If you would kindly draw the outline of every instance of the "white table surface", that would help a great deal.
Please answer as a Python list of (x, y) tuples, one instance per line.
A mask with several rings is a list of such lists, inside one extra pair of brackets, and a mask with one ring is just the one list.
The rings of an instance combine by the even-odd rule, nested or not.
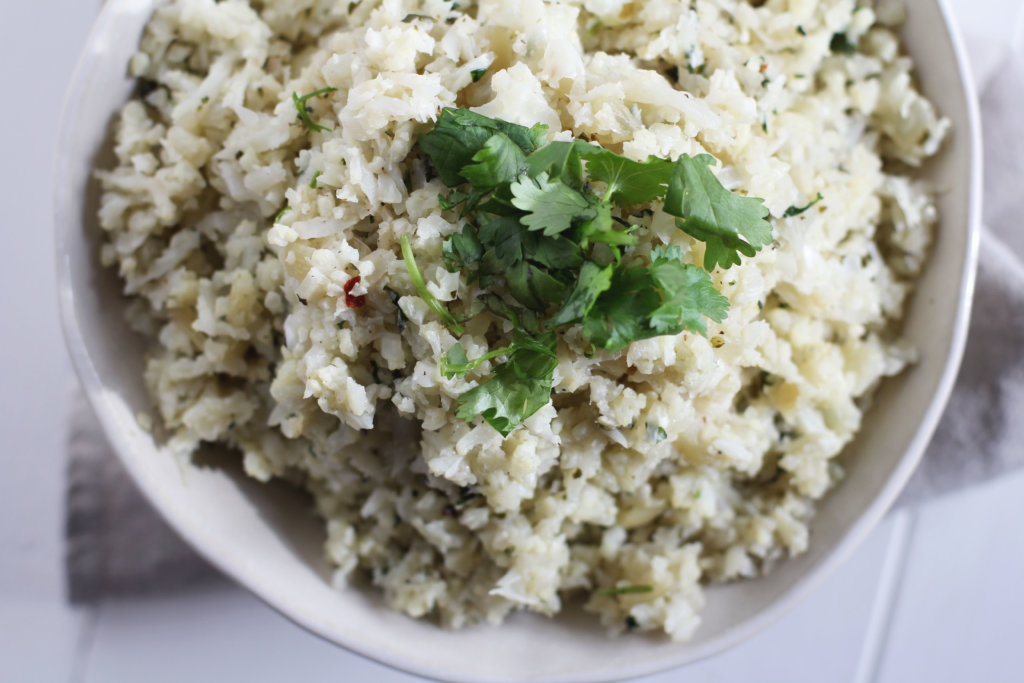
[[(0, 118), (4, 230), (12, 247), (0, 274), (0, 325), (4, 331), (0, 365), (0, 410), (3, 468), (0, 489), (0, 680), (90, 683), (206, 681), (412, 681), (416, 679), (349, 654), (303, 632), (240, 589), (226, 582), (191, 592), (72, 608), (65, 602), (62, 567), (63, 428), (73, 377), (58, 326), (53, 279), (50, 166), (62, 95), (100, 0), (1, 0), (0, 11), (0, 91), (6, 95)], [(677, 681), (809, 682), (1024, 681), (1019, 651), (1024, 629), (1024, 478), (1023, 474), (890, 516), (842, 568), (777, 624), (731, 651), (689, 667), (644, 679), (646, 683)], [(1021, 0), (950, 0), (972, 53), (974, 72), (983, 83), (1013, 33)]]

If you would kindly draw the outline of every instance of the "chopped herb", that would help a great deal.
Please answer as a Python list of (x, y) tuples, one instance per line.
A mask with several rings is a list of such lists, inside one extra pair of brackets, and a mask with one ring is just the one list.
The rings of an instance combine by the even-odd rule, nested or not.
[(481, 69), (476, 69), (471, 71), (472, 82), (475, 83), (480, 81), (484, 77), (488, 70), (486, 67)]
[(648, 585), (633, 585), (631, 586), (626, 586), (603, 589), (599, 593), (605, 596), (616, 596), (623, 595), (640, 594), (653, 592), (653, 587)]
[(814, 200), (802, 207), (791, 206), (787, 208), (783, 215), (786, 218), (793, 217), (802, 214), (822, 200), (823, 198), (822, 194), (819, 192)]
[(661, 426), (656, 424), (648, 423), (646, 425), (646, 436), (647, 440), (657, 443), (664, 441), (668, 438), (668, 432)]
[[(638, 340), (690, 330), (706, 336), (707, 320), (724, 321), (729, 301), (715, 289), (709, 270), (739, 263), (740, 255), (752, 256), (773, 238), (762, 200), (735, 195), (721, 185), (709, 167), (716, 162), (711, 156), (681, 157), (675, 161), (653, 157), (639, 162), (581, 140), (546, 142), (546, 126), (538, 125), (529, 128), (464, 110), (443, 109), (433, 129), (420, 137), (418, 146), (449, 191), (437, 197), (443, 211), (460, 210), (465, 225), (445, 239), (441, 247), (445, 267), (485, 290), (470, 315), (486, 310), (511, 322), (511, 340), (470, 360), (462, 344), (452, 344), (441, 362), (441, 372), (448, 378), (465, 377), (488, 361), (500, 361), (459, 399), (458, 418), (470, 421), (479, 416), (505, 435), (550, 401), (559, 329), (577, 324), (591, 346), (615, 352)], [(677, 218), (678, 228), (707, 244), (703, 267), (683, 263), (683, 252), (678, 246), (658, 246), (642, 258), (625, 258), (637, 241), (629, 217), (651, 215), (651, 202), (663, 202), (664, 210)], [(402, 254), (417, 293), (457, 338), (463, 333), (458, 320), (427, 290), (406, 236), (401, 238)], [(655, 426), (652, 440), (668, 438), (666, 431)]]
[(404, 23), (409, 23), (415, 20), (421, 20), (434, 21), (434, 18), (430, 16), (421, 14), (410, 13), (405, 16), (401, 21)]
[(322, 173), (321, 171), (317, 171), (314, 175), (310, 183), (309, 182), (309, 187), (313, 189), (318, 189), (318, 180)]
[(337, 91), (337, 88), (331, 87), (326, 87), (302, 96), (300, 96), (296, 93), (292, 92), (292, 99), (298, 115), (299, 120), (303, 123), (310, 132), (331, 132), (330, 128), (314, 123), (310, 117), (312, 110), (306, 103), (311, 99), (320, 96), (325, 96), (330, 93)]
[(275, 224), (279, 223), (283, 217), (285, 213), (291, 211), (291, 206), (285, 206), (276, 216), (274, 220)]
[(845, 33), (834, 33), (830, 42), (830, 50), (835, 53), (840, 53), (846, 55), (853, 55), (856, 51), (856, 44), (850, 41), (848, 37)]
[(803, 36), (807, 35), (806, 31), (803, 27), (802, 25), (798, 25), (796, 29), (799, 34)]

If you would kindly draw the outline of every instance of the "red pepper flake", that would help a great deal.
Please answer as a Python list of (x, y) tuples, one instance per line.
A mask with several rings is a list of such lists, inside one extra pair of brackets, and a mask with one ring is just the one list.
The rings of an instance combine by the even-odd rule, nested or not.
[(366, 302), (366, 295), (352, 295), (351, 291), (358, 285), (361, 280), (361, 276), (355, 276), (346, 282), (343, 289), (345, 294), (345, 302), (347, 307), (355, 309), (364, 306)]
[(768, 66), (769, 65), (765, 62), (761, 64), (759, 71), (763, 75), (766, 71)]

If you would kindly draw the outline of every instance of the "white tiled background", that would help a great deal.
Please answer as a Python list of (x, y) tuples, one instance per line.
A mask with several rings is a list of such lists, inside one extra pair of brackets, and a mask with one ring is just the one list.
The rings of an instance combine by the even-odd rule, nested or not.
[[(72, 608), (65, 603), (62, 571), (63, 423), (72, 375), (60, 335), (55, 304), (50, 207), (50, 164), (62, 95), (100, 0), (0, 0), (0, 137), (0, 187), (7, 256), (0, 268), (0, 449), (0, 680), (90, 683), (209, 681), (410, 681), (417, 680), (346, 653), (303, 632), (240, 589), (227, 583), (163, 597), (105, 602), (90, 608)], [(892, 514), (844, 566), (817, 591), (771, 628), (727, 653), (686, 668), (644, 679), (645, 683), (678, 681), (770, 683), (1024, 681), (1024, 530), (1024, 473), (911, 510)], [(972, 53), (975, 74), (982, 84), (1010, 40), (1022, 0), (950, 0)]]

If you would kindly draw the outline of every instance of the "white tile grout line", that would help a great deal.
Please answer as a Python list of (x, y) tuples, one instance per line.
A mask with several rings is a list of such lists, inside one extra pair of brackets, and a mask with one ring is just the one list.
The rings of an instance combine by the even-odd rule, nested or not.
[(910, 550), (918, 519), (917, 508), (892, 513), (892, 529), (879, 579), (879, 583), (853, 683), (876, 683), (880, 674), (886, 651), (886, 645), (896, 610), (900, 591), (905, 579)]

